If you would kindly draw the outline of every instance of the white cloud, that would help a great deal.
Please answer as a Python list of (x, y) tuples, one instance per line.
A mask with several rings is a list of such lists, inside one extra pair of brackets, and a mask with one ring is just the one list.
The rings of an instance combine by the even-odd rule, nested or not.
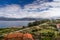
[[(42, 13), (41, 12), (41, 17), (45, 18), (53, 17), (57, 16), (55, 17), (60, 16), (60, 11), (59, 13), (60, 8), (51, 8), (51, 9)], [(45, 17), (43, 17), (43, 16), (44, 16)]]
[(60, 1), (60, 0), (53, 0), (56, 1)]
[[(24, 17), (49, 18), (49, 17), (60, 16), (60, 11), (59, 10), (60, 10), (60, 6), (59, 6), (60, 2), (59, 3), (58, 2), (51, 2), (50, 4), (48, 1), (47, 3), (44, 2), (44, 3), (38, 5), (37, 4), (36, 2), (33, 2), (32, 4), (29, 4), (24, 7), (24, 9), (21, 9), (21, 7), (19, 5), (14, 5), (13, 3), (12, 5), (8, 5), (6, 7), (2, 7), (0, 8), (0, 17), (10, 17), (10, 18), (24, 18)], [(51, 5), (53, 8), (50, 8)], [(46, 10), (46, 9), (49, 9), (49, 10)], [(41, 11), (41, 10), (44, 10), (44, 11)], [(40, 2), (39, 3), (40, 3)], [(40, 11), (39, 10), (40, 10)]]

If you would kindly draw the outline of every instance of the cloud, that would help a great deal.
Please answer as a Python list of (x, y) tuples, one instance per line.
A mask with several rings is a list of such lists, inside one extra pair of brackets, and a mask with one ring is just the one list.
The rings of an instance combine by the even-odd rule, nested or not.
[[(14, 4), (10, 5), (6, 5), (5, 7), (0, 7), (0, 17), (4, 17), (15, 18), (21, 18), (28, 17), (41, 18), (48, 18), (56, 16), (60, 16), (60, 11), (59, 13), (60, 8), (59, 4), (60, 4), (60, 2), (58, 3), (59, 2), (42, 2), (42, 1), (38, 3), (36, 2), (38, 1), (40, 0), (38, 0), (36, 1), (35, 1), (31, 4), (25, 5), (23, 10), (19, 5)], [(40, 4), (41, 3), (43, 4)], [(37, 6), (37, 4), (38, 4), (38, 5)]]
[(18, 12), (20, 8), (18, 5), (8, 5), (5, 7), (0, 8), (0, 16), (5, 17), (17, 17), (15, 16), (19, 17), (17, 15), (20, 13)]
[[(59, 13), (60, 8), (51, 8), (51, 9), (40, 14), (42, 15), (40, 15), (42, 18), (46, 18), (55, 17), (59, 16), (58, 17), (60, 16), (60, 11)], [(44, 16), (45, 17), (43, 17), (43, 16)]]

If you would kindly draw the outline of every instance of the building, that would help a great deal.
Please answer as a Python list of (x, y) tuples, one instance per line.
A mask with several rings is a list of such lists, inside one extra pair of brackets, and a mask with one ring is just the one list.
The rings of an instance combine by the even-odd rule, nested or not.
[(10, 32), (12, 33), (10, 33), (6, 35), (4, 35), (4, 40), (23, 40), (23, 39), (22, 36), (23, 38), (23, 33), (18, 33), (20, 32), (14, 33)]
[(27, 33), (26, 32), (23, 36), (23, 40), (34, 40), (31, 34)]
[(31, 34), (27, 33), (24, 34), (19, 32), (13, 33), (12, 32), (8, 34), (5, 34), (3, 40), (33, 40), (33, 38)]
[(60, 30), (60, 24), (57, 24), (56, 26), (58, 30), (59, 32)]

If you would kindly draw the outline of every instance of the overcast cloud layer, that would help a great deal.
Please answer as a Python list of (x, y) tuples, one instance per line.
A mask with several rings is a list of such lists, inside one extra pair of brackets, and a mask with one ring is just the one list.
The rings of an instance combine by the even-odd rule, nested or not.
[[(60, 16), (60, 0), (54, 0), (54, 2), (43, 2), (39, 0), (35, 1), (31, 4), (25, 5), (23, 10), (19, 5), (15, 4), (9, 5), (7, 5), (4, 7), (0, 7), (0, 17), (4, 17), (15, 18), (21, 18), (28, 17), (41, 18), (48, 18), (58, 16)], [(40, 2), (39, 3), (39, 1), (40, 1)], [(41, 3), (42, 3), (42, 4), (41, 5)]]

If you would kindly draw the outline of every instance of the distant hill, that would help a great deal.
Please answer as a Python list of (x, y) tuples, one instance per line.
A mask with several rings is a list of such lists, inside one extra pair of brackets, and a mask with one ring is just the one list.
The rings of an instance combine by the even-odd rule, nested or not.
[(0, 21), (26, 21), (37, 20), (42, 20), (42, 18), (12, 18), (0, 17)]

